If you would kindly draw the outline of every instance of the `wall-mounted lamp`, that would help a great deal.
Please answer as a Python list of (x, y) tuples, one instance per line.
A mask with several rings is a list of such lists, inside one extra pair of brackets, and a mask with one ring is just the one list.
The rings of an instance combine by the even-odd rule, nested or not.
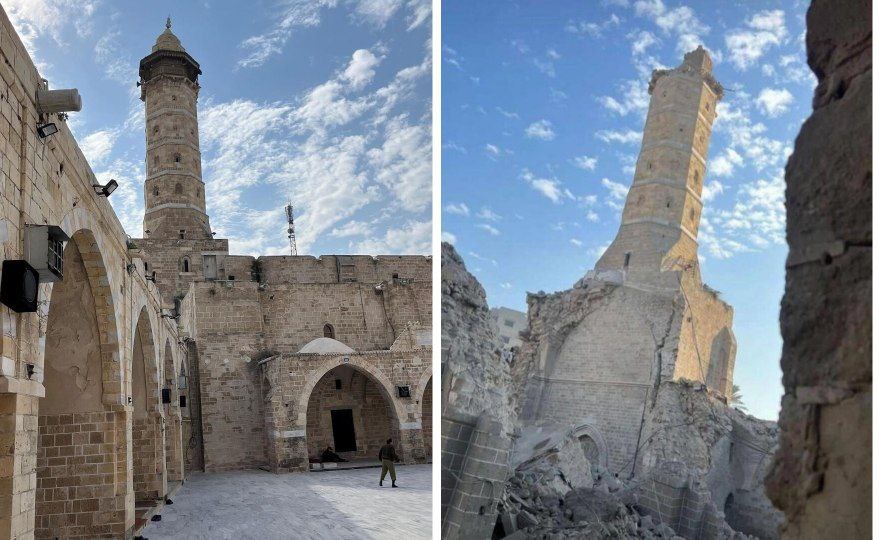
[(45, 138), (56, 133), (58, 129), (55, 123), (45, 123), (37, 126), (37, 132), (40, 138)]
[(107, 184), (103, 185), (98, 184), (92, 186), (96, 193), (105, 197), (109, 197), (115, 190), (119, 186), (115, 179), (111, 179)]

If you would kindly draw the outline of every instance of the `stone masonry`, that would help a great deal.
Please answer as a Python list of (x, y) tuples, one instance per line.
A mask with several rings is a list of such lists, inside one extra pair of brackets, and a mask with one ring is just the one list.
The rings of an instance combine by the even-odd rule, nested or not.
[[(146, 111), (147, 176), (145, 186), (144, 238), (131, 241), (161, 291), (164, 307), (176, 316), (190, 352), (196, 383), (188, 392), (190, 420), (187, 462), (207, 471), (270, 467), (274, 470), (306, 470), (317, 441), (326, 442), (330, 410), (349, 406), (358, 413), (356, 431), (364, 449), (372, 448), (383, 432), (399, 433), (400, 451), (412, 461), (427, 461), (421, 423), (422, 409), (413, 400), (416, 385), (431, 368), (422, 347), (402, 348), (394, 345), (416, 325), (422, 333), (431, 326), (431, 258), (419, 256), (282, 256), (254, 257), (229, 254), (227, 239), (215, 239), (207, 213), (199, 147), (197, 105), (201, 69), (170, 28), (170, 21), (140, 65), (141, 95)], [(384, 387), (373, 371), (363, 367), (357, 375), (385, 392), (363, 394), (348, 386), (348, 392), (311, 409), (300, 407), (308, 421), (286, 416), (289, 411), (273, 410), (267, 395), (278, 396), (285, 379), (271, 380), (268, 389), (260, 362), (269, 357), (294, 357), (293, 366), (307, 371), (311, 357), (298, 356), (303, 346), (327, 336), (360, 354), (375, 369), (391, 358), (399, 365), (418, 365), (401, 379), (399, 366), (389, 371), (399, 386), (410, 386), (413, 395), (394, 416), (381, 411), (400, 406), (396, 387)], [(381, 415), (388, 426), (363, 431), (374, 424), (373, 414)], [(285, 395), (285, 400), (309, 402), (308, 396)], [(305, 435), (307, 425), (317, 430), (313, 438)], [(372, 456), (364, 450), (357, 457)]]
[[(61, 115), (41, 113), (35, 97), (38, 90), (46, 90), (49, 84), (42, 79), (5, 13), (0, 9), (0, 148), (0, 260), (24, 260), (24, 236), (28, 225), (58, 225), (70, 239), (63, 250), (64, 280), (39, 285), (38, 312), (19, 313), (0, 305), (0, 538), (123, 538), (134, 533), (136, 485), (149, 485), (146, 495), (154, 499), (166, 495), (170, 469), (177, 471), (176, 482), (182, 478), (183, 462), (166, 455), (164, 448), (182, 448), (178, 407), (174, 404), (162, 406), (158, 400), (163, 380), (182, 370), (185, 351), (178, 342), (176, 326), (160, 316), (162, 306), (158, 289), (146, 278), (143, 260), (127, 241), (125, 232), (107, 200), (94, 190), (97, 180)], [(151, 426), (154, 436), (147, 449), (136, 438), (132, 426), (138, 416)], [(37, 135), (37, 125), (54, 122), (59, 132), (44, 138)], [(146, 474), (135, 479), (135, 464), (142, 465)]]
[(783, 538), (866, 538), (871, 535), (872, 525), (872, 100), (872, 3), (864, 0), (814, 0), (808, 10), (806, 42), (808, 63), (819, 81), (813, 97), (813, 112), (801, 129), (786, 168), (787, 240), (790, 246), (781, 316), (783, 385), (785, 390), (780, 418), (781, 440), (766, 487), (771, 498), (786, 515)]

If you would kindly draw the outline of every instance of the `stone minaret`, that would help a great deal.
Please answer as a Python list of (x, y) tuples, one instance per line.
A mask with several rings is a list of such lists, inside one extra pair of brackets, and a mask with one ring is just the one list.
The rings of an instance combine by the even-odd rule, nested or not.
[(185, 50), (171, 29), (170, 17), (163, 32), (159, 35), (151, 53), (140, 61), (141, 100), (145, 102), (146, 148), (146, 167), (144, 233), (146, 238), (167, 239), (173, 238), (202, 239), (211, 238), (209, 219), (206, 213), (204, 184), (201, 175), (201, 160), (196, 102), (199, 90), (198, 76), (201, 72), (199, 65)]
[(678, 289), (681, 271), (698, 278), (697, 237), (702, 206), (701, 195), (705, 175), (707, 151), (717, 102), (722, 98), (723, 88), (711, 75), (712, 63), (707, 52), (701, 46), (686, 55), (681, 66), (670, 70), (655, 70), (648, 89), (651, 98), (633, 182), (625, 203), (620, 228), (615, 239), (596, 264), (596, 271), (599, 275), (616, 274), (629, 284), (653, 289)]

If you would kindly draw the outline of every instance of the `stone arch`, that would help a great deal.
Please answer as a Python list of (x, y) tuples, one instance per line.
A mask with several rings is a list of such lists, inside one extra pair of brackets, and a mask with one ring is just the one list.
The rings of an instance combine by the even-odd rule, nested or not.
[(592, 464), (599, 465), (605, 468), (608, 468), (608, 453), (607, 444), (601, 432), (595, 427), (589, 424), (583, 424), (573, 429), (572, 434), (575, 439), (579, 440), (585, 456)]
[(131, 374), (132, 441), (133, 481), (135, 500), (152, 502), (165, 494), (166, 486), (164, 444), (164, 416), (161, 411), (159, 396), (159, 369), (158, 352), (157, 325), (152, 311), (145, 305), (139, 309), (132, 335)]
[(323, 337), (329, 338), (331, 339), (335, 339), (335, 330), (332, 324), (328, 323), (326, 323), (323, 328)]
[(426, 461), (431, 461), (432, 453), (432, 414), (433, 400), (432, 377), (432, 370), (429, 364), (427, 368), (422, 374), (417, 389), (417, 400), (421, 422), (421, 430)]
[[(115, 474), (87, 474), (84, 468), (117, 470), (119, 442), (125, 443), (124, 413), (113, 412), (108, 404), (120, 405), (121, 393), (116, 385), (120, 372), (114, 305), (101, 250), (92, 230), (78, 229), (64, 250), (65, 279), (42, 290), (50, 295), (48, 305), (40, 306), (46, 315), (45, 345), (42, 349), (46, 396), (39, 404), (36, 444), (36, 507), (36, 537), (66, 537), (78, 534), (80, 522), (71, 523), (66, 516), (76, 508), (85, 513), (116, 505), (118, 494), (126, 491), (126, 479)], [(124, 533), (124, 515), (115, 520), (106, 518), (103, 523), (116, 533)], [(88, 448), (88, 462), (84, 466), (82, 450)], [(115, 392), (116, 400), (107, 400), (107, 392)], [(95, 517), (83, 515), (89, 523)]]
[(730, 377), (735, 350), (735, 343), (731, 333), (728, 327), (723, 327), (712, 340), (708, 373), (706, 384), (725, 396), (731, 395), (732, 389), (732, 380)]
[(360, 459), (375, 460), (379, 450), (388, 437), (400, 443), (400, 423), (395, 413), (393, 401), (385, 390), (366, 372), (349, 365), (340, 365), (328, 371), (319, 381), (311, 393), (306, 411), (306, 446), (309, 458), (319, 458), (326, 447), (333, 447), (336, 452), (348, 459)]
[(189, 257), (184, 256), (181, 260), (180, 267), (180, 271), (183, 272), (191, 272), (191, 268), (190, 261)]
[(391, 405), (398, 422), (407, 417), (406, 412), (394, 397), (395, 386), (381, 371), (360, 356), (353, 356), (349, 357), (332, 357), (325, 361), (311, 373), (302, 389), (297, 406), (298, 417), (293, 421), (296, 428), (304, 429), (307, 410), (309, 399), (314, 388), (323, 377), (331, 370), (342, 365), (348, 365), (365, 373), (376, 381)]
[(116, 309), (116, 292), (118, 288), (113, 276), (107, 271), (108, 266), (104, 254), (109, 251), (106, 246), (107, 242), (100, 224), (95, 221), (95, 217), (81, 208), (73, 208), (61, 222), (61, 226), (71, 239), (67, 245), (75, 244), (82, 258), (88, 281), (94, 300), (94, 309), (99, 332), (99, 340), (102, 371), (102, 400), (104, 404), (118, 406), (124, 404), (124, 393), (121, 375), (120, 322), (124, 318)]

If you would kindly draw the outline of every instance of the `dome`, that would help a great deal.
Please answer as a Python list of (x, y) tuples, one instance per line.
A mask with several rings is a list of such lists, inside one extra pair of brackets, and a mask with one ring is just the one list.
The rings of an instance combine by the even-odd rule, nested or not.
[(156, 52), (160, 50), (165, 50), (185, 52), (179, 39), (171, 30), (171, 21), (169, 17), (166, 23), (166, 28), (158, 37), (155, 44), (152, 49), (152, 52)]
[(346, 354), (355, 352), (355, 350), (342, 343), (334, 339), (325, 337), (321, 337), (311, 341), (301, 348), (297, 354)]

